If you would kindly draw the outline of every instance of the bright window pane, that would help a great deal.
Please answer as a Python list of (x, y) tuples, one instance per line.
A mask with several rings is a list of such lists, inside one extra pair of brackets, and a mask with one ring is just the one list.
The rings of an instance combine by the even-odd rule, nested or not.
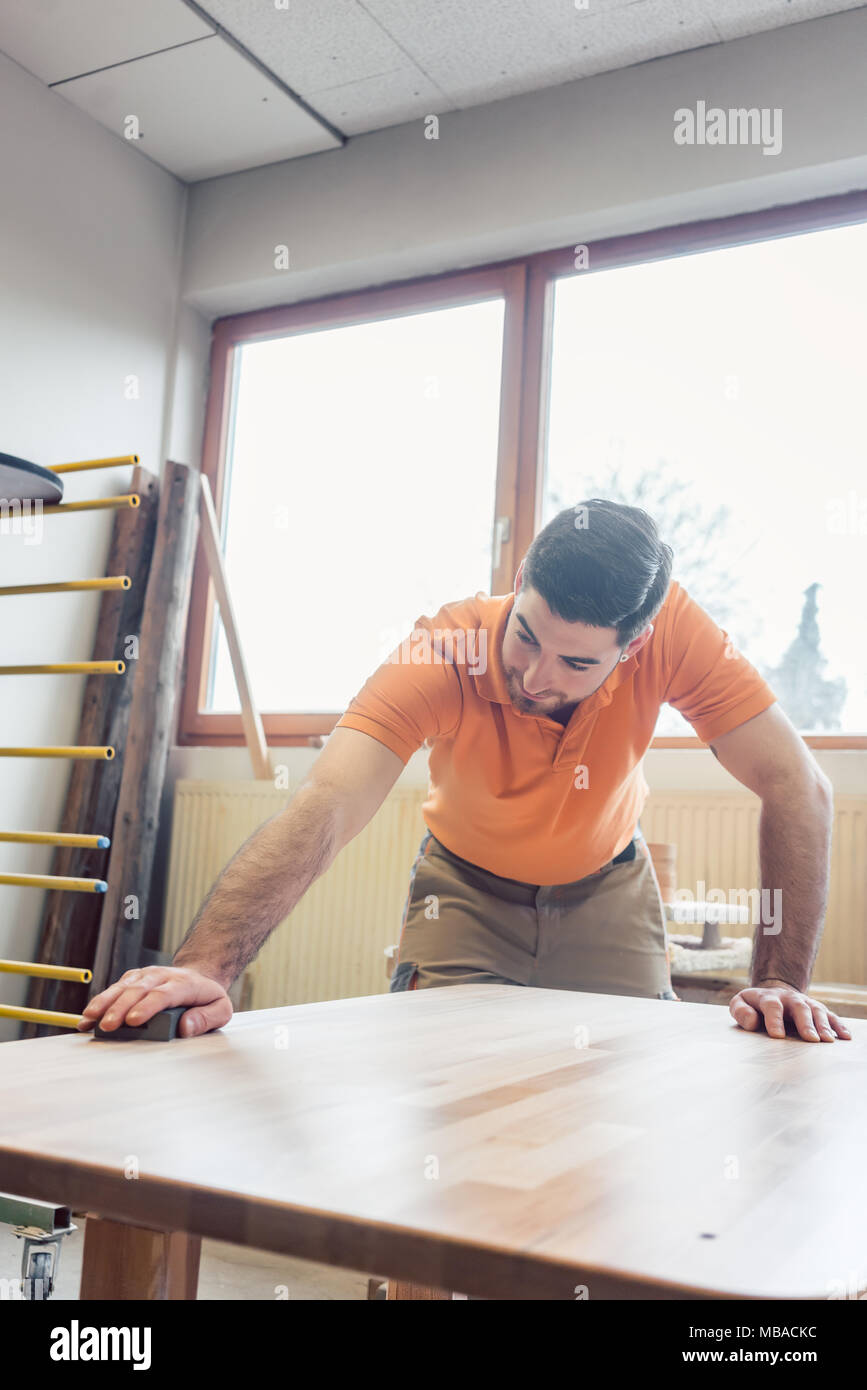
[[(235, 415), (228, 460), (229, 478), (224, 545), (229, 581), (256, 703), (262, 711), (341, 712), (375, 668), (411, 629), (418, 615), (490, 587), (504, 306), (502, 298), (254, 343), (239, 348)], [(221, 625), (212, 673), (210, 711), (238, 711), (239, 704)]]
[[(867, 223), (559, 280), (556, 286), (549, 443), (542, 524), (564, 507), (594, 494), (645, 507), (675, 550), (674, 573), (771, 683), (783, 707), (802, 732), (860, 732), (867, 729), (867, 646), (857, 636), (860, 605), (867, 586), (867, 501), (864, 428)], [(693, 733), (676, 711), (664, 705), (657, 733)]]

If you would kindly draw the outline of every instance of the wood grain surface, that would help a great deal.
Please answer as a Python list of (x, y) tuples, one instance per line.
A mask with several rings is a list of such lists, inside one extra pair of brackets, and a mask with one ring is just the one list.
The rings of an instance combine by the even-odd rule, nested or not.
[(432, 1286), (495, 1298), (828, 1298), (867, 1284), (867, 1206), (862, 1193), (867, 1124), (867, 1021), (851, 1021), (852, 1041), (817, 1043), (744, 1032), (722, 1010), (699, 1004), (495, 985), (449, 987), (237, 1014), (225, 1029), (199, 1038), (162, 1043), (101, 1041), (84, 1034), (7, 1043), (0, 1053), (0, 1190), (58, 1202), (132, 1224), (205, 1236)]

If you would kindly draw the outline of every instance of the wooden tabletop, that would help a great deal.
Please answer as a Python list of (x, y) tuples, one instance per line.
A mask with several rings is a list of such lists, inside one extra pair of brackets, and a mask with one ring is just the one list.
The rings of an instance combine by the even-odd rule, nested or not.
[(515, 1298), (640, 1297), (826, 1298), (855, 1278), (867, 1284), (867, 1204), (863, 1200), (867, 1121), (867, 1021), (851, 1021), (852, 1040), (820, 1044), (744, 1032), (719, 1006), (483, 984), (447, 987), (237, 1014), (223, 1031), (168, 1043), (101, 1041), (83, 1034), (7, 1043), (0, 1053), (0, 1189), (137, 1224), (172, 1229), (482, 1296)]

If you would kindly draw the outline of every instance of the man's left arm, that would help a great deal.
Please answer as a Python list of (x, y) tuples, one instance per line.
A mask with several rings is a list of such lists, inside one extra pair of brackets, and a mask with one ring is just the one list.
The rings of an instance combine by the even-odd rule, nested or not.
[(785, 1037), (785, 1019), (793, 1021), (801, 1038), (813, 1042), (852, 1038), (843, 1020), (806, 994), (819, 944), (827, 900), (833, 805), (833, 787), (777, 703), (727, 733), (714, 738), (709, 746), (717, 759), (735, 778), (761, 798), (759, 841), (762, 890), (760, 920), (756, 927), (749, 985), (734, 996), (729, 1007), (732, 1016), (743, 1029), (754, 1031), (764, 1026), (770, 1036)]

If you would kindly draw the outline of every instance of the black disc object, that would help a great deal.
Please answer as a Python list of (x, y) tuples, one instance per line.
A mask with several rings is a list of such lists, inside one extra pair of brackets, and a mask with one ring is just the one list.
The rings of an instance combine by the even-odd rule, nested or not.
[(52, 504), (60, 502), (63, 496), (64, 486), (62, 477), (32, 462), (0, 452), (0, 500), (39, 500)]
[(189, 1005), (171, 1007), (159, 1012), (141, 1025), (122, 1024), (114, 1029), (103, 1031), (98, 1022), (95, 1026), (94, 1036), (100, 1039), (126, 1041), (140, 1038), (157, 1041), (166, 1041), (178, 1038), (178, 1026), (181, 1016), (188, 1010)]

